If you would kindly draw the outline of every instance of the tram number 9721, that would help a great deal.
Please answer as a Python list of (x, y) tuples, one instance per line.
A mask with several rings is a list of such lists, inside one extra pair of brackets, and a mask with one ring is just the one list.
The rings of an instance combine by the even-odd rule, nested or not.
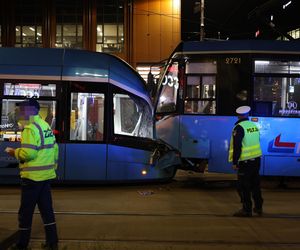
[(239, 57), (226, 57), (225, 60), (225, 64), (240, 64), (241, 62), (241, 58)]

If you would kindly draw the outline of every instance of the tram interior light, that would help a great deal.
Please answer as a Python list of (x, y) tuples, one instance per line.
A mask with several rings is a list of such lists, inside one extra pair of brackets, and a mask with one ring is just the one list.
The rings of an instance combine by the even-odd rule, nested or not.
[(165, 96), (161, 96), (160, 98), (160, 102), (163, 103), (166, 99), (166, 97)]
[(147, 65), (145, 66), (137, 66), (136, 69), (143, 79), (147, 82), (148, 74), (151, 70), (151, 72), (155, 79), (156, 78), (160, 75), (160, 67), (158, 66)]
[(260, 65), (267, 65), (271, 62), (269, 61), (255, 61), (255, 64)]

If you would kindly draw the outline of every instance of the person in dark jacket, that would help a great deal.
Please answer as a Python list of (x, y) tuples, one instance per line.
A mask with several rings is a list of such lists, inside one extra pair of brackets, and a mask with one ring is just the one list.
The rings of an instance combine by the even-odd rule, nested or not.
[(260, 143), (260, 137), (259, 130), (255, 123), (249, 120), (249, 113), (251, 109), (249, 106), (240, 106), (236, 111), (238, 119), (232, 131), (229, 154), (229, 162), (233, 162), (233, 169), (237, 171), (237, 176), (238, 180), (237, 191), (240, 196), (243, 207), (238, 211), (234, 213), (234, 216), (241, 217), (252, 217), (252, 197), (254, 201), (254, 205), (253, 212), (261, 216), (263, 211), (262, 204), (263, 206), (263, 200), (261, 192), (259, 171), (262, 153)]

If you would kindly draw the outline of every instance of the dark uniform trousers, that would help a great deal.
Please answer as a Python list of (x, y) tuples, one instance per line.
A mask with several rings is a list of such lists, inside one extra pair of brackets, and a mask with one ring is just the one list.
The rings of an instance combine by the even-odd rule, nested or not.
[(55, 219), (52, 204), (52, 199), (49, 180), (43, 181), (34, 181), (27, 179), (22, 178), (21, 181), (21, 203), (19, 211), (19, 240), (17, 246), (25, 248), (28, 246), (31, 232), (32, 220), (36, 204), (37, 204), (43, 221), (46, 237), (46, 244), (51, 245), (56, 245), (58, 241)]
[(238, 187), (237, 185), (238, 192), (241, 198), (241, 202), (243, 203), (243, 209), (247, 212), (252, 213), (252, 204), (251, 195), (254, 201), (254, 207), (259, 210), (262, 209), (263, 201), (261, 192), (260, 181), (259, 171), (261, 158), (259, 156), (258, 158), (242, 161), (238, 163)]

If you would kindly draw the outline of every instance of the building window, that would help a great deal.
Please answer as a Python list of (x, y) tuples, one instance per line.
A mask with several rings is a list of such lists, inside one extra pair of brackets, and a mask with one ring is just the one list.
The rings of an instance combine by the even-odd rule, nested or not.
[(29, 1), (21, 0), (16, 0), (16, 27), (15, 25), (16, 38), (15, 47), (42, 47), (42, 1), (34, 0)]
[(83, 35), (82, 28), (82, 21), (83, 17), (82, 11), (83, 7), (82, 5), (82, 1), (78, 0), (69, 1), (61, 0), (56, 0), (56, 40), (55, 47), (76, 48), (82, 48), (83, 46), (82, 33)]
[[(287, 33), (295, 39), (299, 39), (300, 37), (300, 28), (299, 28), (292, 30), (288, 32)], [(288, 40), (288, 38), (284, 36), (281, 36), (276, 39), (278, 40)]]
[(16, 26), (16, 43), (15, 47), (42, 47), (42, 35), (41, 26)]
[(117, 0), (113, 1), (97, 1), (97, 38), (96, 51), (101, 52), (122, 52), (124, 48), (124, 0)]

